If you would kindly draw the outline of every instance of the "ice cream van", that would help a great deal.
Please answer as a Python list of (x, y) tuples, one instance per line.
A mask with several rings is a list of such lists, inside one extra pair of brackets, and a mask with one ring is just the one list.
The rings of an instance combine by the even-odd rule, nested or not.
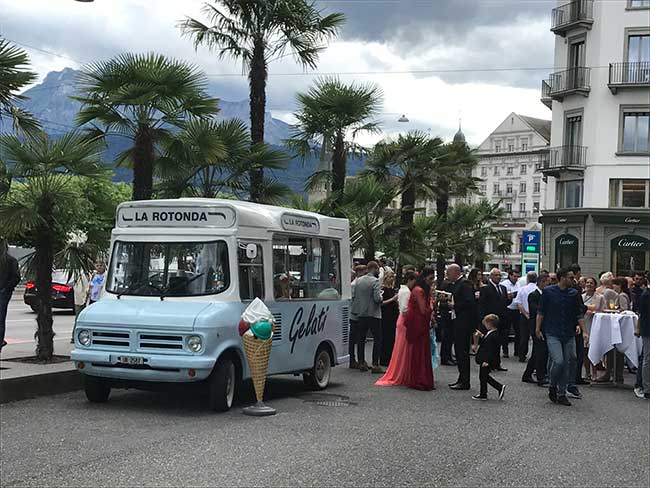
[(206, 386), (210, 408), (219, 411), (230, 410), (239, 384), (250, 375), (238, 330), (240, 317), (247, 304), (257, 297), (263, 300), (274, 316), (274, 331), (268, 374), (302, 374), (305, 383), (316, 390), (328, 387), (332, 367), (348, 360), (350, 278), (349, 224), (347, 220), (297, 210), (230, 200), (186, 199), (127, 202), (117, 208), (116, 227), (112, 233), (108, 270), (102, 298), (80, 314), (75, 329), (75, 347), (70, 356), (83, 376), (86, 396), (90, 402), (106, 402), (112, 388), (153, 389), (173, 383), (196, 383)]

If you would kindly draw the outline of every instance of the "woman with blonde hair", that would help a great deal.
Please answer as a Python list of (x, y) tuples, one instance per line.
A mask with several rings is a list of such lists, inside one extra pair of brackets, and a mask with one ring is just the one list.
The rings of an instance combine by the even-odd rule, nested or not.
[(385, 271), (383, 278), (382, 297), (383, 301), (381, 306), (382, 316), (382, 327), (381, 331), (382, 339), (380, 359), (380, 365), (386, 367), (389, 365), (395, 341), (397, 319), (399, 315), (398, 294), (395, 288), (395, 273), (389, 269)]

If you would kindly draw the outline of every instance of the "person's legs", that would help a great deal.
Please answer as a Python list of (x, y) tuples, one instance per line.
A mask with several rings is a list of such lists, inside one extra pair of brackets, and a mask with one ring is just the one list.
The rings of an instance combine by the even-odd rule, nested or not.
[(574, 372), (576, 373), (571, 377), (575, 379), (571, 382), (577, 385), (583, 383), (582, 374), (582, 368), (584, 361), (585, 350), (584, 349), (584, 341), (581, 333), (575, 336), (576, 362)]
[(394, 321), (382, 319), (381, 324), (382, 341), (381, 348), (381, 353), (380, 364), (383, 366), (388, 366), (391, 358), (395, 340), (396, 325)]
[(445, 319), (442, 323), (441, 328), (442, 332), (441, 343), (441, 362), (444, 364), (451, 362), (452, 358), (453, 333), (450, 321)]
[(488, 384), (494, 388), (496, 390), (500, 392), (503, 386), (502, 384), (495, 379), (489, 374), (490, 372), (490, 368), (484, 368), (487, 369), (488, 374), (486, 379)]
[(650, 393), (650, 337), (642, 337), (643, 345), (643, 352), (642, 383), (644, 391), (646, 394)]
[(514, 334), (514, 356), (519, 356), (520, 337), (519, 324), (519, 320), (520, 314), (518, 310), (514, 310), (508, 309), (509, 317), (510, 324), (513, 330)]
[(573, 337), (566, 339), (562, 339), (562, 354), (564, 358), (564, 369), (560, 377), (558, 385), (558, 396), (562, 396), (566, 395), (566, 389), (572, 382), (575, 377), (576, 359), (576, 343)]
[(502, 351), (504, 357), (509, 357), (509, 346), (508, 339), (510, 326), (509, 317), (506, 313), (506, 316), (500, 319), (497, 329), (497, 333), (499, 334), (499, 338), (501, 343)]
[(480, 391), (480, 396), (485, 397), (487, 396), (487, 392), (488, 380), (490, 369), (487, 367), (480, 366), (479, 369)]
[(348, 351), (350, 358), (350, 363), (356, 363), (356, 353), (355, 348), (357, 344), (358, 340), (358, 331), (359, 325), (357, 320), (350, 320), (349, 343)]
[(456, 353), (456, 358), (459, 375), (458, 382), (461, 386), (468, 387), (470, 384), (470, 358), (469, 353), (471, 338), (471, 331), (468, 331), (465, 327), (455, 324), (454, 333), (454, 346)]
[[(557, 394), (559, 389), (562, 375), (563, 377), (565, 366), (565, 360), (562, 342), (560, 338), (554, 336), (546, 335), (546, 341), (548, 350), (548, 354), (550, 366), (549, 375), (549, 389), (554, 390)], [(564, 390), (561, 394), (565, 395), (566, 391)], [(564, 382), (564, 388), (566, 388), (566, 382)]]
[(382, 334), (381, 319), (375, 318), (368, 318), (371, 330), (374, 340), (373, 339), (372, 362), (373, 367), (379, 366), (381, 357), (382, 339)]
[(6, 319), (8, 308), (9, 302), (12, 294), (0, 293), (0, 348), (4, 346), (5, 342), (6, 324)]
[(537, 359), (535, 363), (536, 376), (538, 383), (542, 383), (547, 380), (549, 355), (547, 343), (543, 340), (536, 339), (537, 341), (539, 351)]
[(535, 371), (539, 358), (540, 351), (539, 348), (539, 340), (533, 337), (532, 351), (525, 370), (522, 376), (522, 380), (531, 380), (533, 371)]
[(638, 364), (636, 377), (635, 384), (635, 388), (639, 388), (643, 389), (643, 363), (644, 365), (643, 356), (643, 351), (642, 351), (638, 359)]
[(358, 325), (357, 348), (357, 356), (359, 365), (365, 364), (365, 351), (366, 339), (368, 331), (368, 317), (359, 317), (358, 321)]
[(520, 314), (519, 324), (519, 354), (520, 362), (525, 362), (529, 347), (529, 320), (522, 314)]

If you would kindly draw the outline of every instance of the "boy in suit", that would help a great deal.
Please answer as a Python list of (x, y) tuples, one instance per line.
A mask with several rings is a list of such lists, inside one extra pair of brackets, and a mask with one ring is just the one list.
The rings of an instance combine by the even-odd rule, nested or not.
[(480, 368), (479, 378), (480, 380), (480, 393), (471, 397), (475, 400), (487, 400), (487, 394), (488, 384), (497, 390), (499, 401), (503, 398), (505, 390), (505, 385), (503, 385), (490, 376), (491, 370), (496, 368), (499, 363), (500, 341), (497, 332), (499, 318), (494, 314), (490, 314), (485, 316), (482, 323), (488, 332), (482, 338), (475, 359)]

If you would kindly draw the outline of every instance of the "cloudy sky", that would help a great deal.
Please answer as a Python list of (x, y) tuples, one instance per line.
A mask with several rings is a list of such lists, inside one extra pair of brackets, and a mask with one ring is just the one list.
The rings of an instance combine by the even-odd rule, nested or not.
[[(549, 30), (550, 14), (555, 0), (319, 0), (318, 4), (325, 12), (340, 11), (346, 15), (347, 21), (339, 36), (322, 55), (317, 72), (304, 73), (289, 57), (271, 65), (268, 92), (268, 106), (274, 116), (290, 122), (297, 91), (306, 89), (319, 73), (339, 73), (342, 79), (380, 84), (385, 96), (382, 116), (384, 131), (389, 134), (413, 128), (430, 129), (432, 134), (450, 138), (457, 129), (458, 119), (462, 117), (464, 131), (471, 143), (478, 144), (511, 112), (550, 119), (550, 111), (539, 102), (541, 80), (552, 71), (554, 38)], [(81, 3), (71, 0), (0, 0), (0, 35), (22, 45), (29, 53), (35, 68), (41, 78), (50, 71), (68, 67), (78, 68), (87, 62), (108, 57), (124, 51), (156, 51), (195, 63), (204, 69), (221, 98), (232, 101), (247, 98), (247, 82), (238, 63), (219, 60), (204, 47), (195, 52), (189, 40), (182, 38), (175, 24), (187, 15), (201, 19), (201, 0), (96, 0), (92, 3)], [(397, 119), (403, 112), (410, 120), (410, 124), (398, 124)]]

